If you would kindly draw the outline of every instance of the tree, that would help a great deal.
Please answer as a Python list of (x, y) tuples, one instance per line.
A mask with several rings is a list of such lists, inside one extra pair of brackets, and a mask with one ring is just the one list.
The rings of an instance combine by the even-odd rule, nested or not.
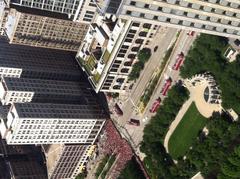
[(135, 157), (131, 157), (133, 158), (129, 161), (128, 162), (123, 170), (120, 175), (118, 179), (145, 179), (145, 178), (144, 174), (136, 160)]
[(240, 176), (240, 146), (239, 146), (235, 148), (233, 152), (221, 166), (221, 172), (218, 177), (219, 178), (225, 178), (223, 177), (231, 179), (232, 178), (239, 178)]
[(144, 63), (149, 60), (149, 59), (151, 56), (151, 49), (147, 48), (143, 48), (143, 49), (139, 51), (138, 56), (138, 60)]

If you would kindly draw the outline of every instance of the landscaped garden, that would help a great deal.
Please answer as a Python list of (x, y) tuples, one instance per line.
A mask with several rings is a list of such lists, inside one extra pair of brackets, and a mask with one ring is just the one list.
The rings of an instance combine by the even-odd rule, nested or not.
[(168, 143), (168, 147), (170, 155), (175, 159), (176, 159), (183, 156), (186, 152), (192, 145), (197, 138), (199, 133), (199, 131), (200, 133), (206, 124), (207, 120), (207, 119), (202, 116), (198, 111), (194, 102), (191, 105), (183, 117), (171, 136)]
[[(163, 142), (170, 125), (175, 118), (179, 110), (188, 97), (188, 94), (184, 88), (179, 85), (172, 87), (168, 93), (168, 97), (164, 99), (163, 104), (156, 114), (145, 127), (144, 132), (143, 141), (140, 149), (147, 155), (144, 159), (144, 163), (150, 177), (154, 179), (165, 178), (192, 178), (199, 171), (204, 178), (216, 178), (220, 179), (239, 178), (240, 170), (240, 158), (238, 145), (240, 145), (240, 121), (233, 122), (227, 113), (214, 113), (211, 117), (200, 124), (195, 121), (202, 117), (197, 116), (198, 112), (194, 110), (192, 106), (184, 117), (183, 122), (176, 129), (175, 134), (178, 139), (171, 139), (176, 144), (171, 144), (170, 154), (167, 153), (163, 145)], [(226, 38), (210, 35), (202, 34), (197, 39), (185, 59), (184, 65), (181, 69), (181, 78), (189, 78), (196, 74), (210, 72), (216, 80), (219, 85), (222, 92), (223, 107), (226, 109), (232, 108), (238, 113), (240, 113), (240, 107), (239, 103), (240, 95), (240, 55), (235, 62), (229, 63), (223, 56), (223, 52), (228, 44)], [(207, 136), (198, 130), (204, 127), (205, 125), (209, 132)], [(177, 158), (177, 163), (174, 163), (171, 154), (177, 156), (186, 156)], [(174, 153), (173, 148), (181, 152)], [(193, 124), (198, 126), (192, 127)], [(191, 145), (191, 149), (187, 150)], [(188, 115), (192, 117), (185, 117)], [(192, 123), (189, 125), (186, 123)]]

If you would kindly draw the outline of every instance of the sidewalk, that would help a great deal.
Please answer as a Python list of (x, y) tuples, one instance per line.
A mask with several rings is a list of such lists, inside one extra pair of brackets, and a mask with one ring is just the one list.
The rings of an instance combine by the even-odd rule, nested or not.
[(168, 154), (169, 151), (168, 150), (168, 143), (171, 136), (174, 131), (180, 122), (184, 115), (185, 114), (192, 103), (193, 101), (194, 100), (190, 97), (183, 105), (181, 109), (179, 111), (175, 119), (171, 124), (167, 133), (164, 140), (164, 146)]

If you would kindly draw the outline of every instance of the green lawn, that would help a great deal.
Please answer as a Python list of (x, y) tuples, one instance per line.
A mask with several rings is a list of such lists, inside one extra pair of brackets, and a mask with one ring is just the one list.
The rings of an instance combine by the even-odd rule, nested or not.
[(184, 156), (185, 152), (190, 149), (189, 148), (198, 135), (199, 131), (202, 130), (205, 125), (207, 121), (207, 119), (202, 116), (198, 111), (196, 107), (195, 103), (192, 103), (188, 110), (185, 114), (175, 130), (171, 136), (168, 143), (169, 151), (170, 155), (175, 159), (176, 159), (181, 156)]

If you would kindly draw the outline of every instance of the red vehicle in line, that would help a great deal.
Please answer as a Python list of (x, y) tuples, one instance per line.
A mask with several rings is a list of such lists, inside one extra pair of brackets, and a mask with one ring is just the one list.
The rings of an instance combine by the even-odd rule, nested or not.
[(123, 112), (117, 103), (115, 103), (114, 109), (117, 115), (122, 116), (123, 114)]
[(129, 122), (128, 120), (128, 123), (129, 125), (140, 126), (140, 121), (136, 119), (132, 119), (132, 117)]
[(191, 31), (187, 33), (187, 35), (192, 36), (194, 36), (195, 32), (196, 31)]
[(184, 58), (184, 54), (182, 51), (181, 53), (177, 55), (177, 59), (175, 64), (173, 65), (172, 69), (175, 70), (179, 70), (182, 64), (183, 64)]
[(160, 106), (161, 100), (160, 96), (159, 98), (156, 99), (151, 108), (149, 111), (152, 113), (155, 113)]
[(163, 96), (167, 96), (166, 95), (172, 83), (172, 79), (170, 78), (166, 80), (164, 86), (161, 91), (161, 92)]

